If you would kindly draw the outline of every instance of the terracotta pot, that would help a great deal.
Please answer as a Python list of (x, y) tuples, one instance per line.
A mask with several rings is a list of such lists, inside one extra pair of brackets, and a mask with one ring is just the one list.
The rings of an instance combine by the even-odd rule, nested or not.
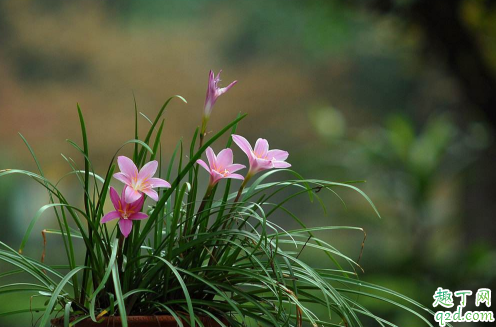
[[(159, 315), (157, 316), (131, 316), (127, 317), (128, 327), (174, 327), (178, 326), (177, 322), (172, 316), (166, 315)], [(89, 318), (78, 323), (75, 327), (121, 327), (121, 317), (105, 317), (102, 322), (98, 323), (94, 322)], [(220, 327), (220, 325), (214, 320), (209, 317), (201, 317), (199, 318), (205, 327)], [(64, 316), (51, 320), (52, 327), (64, 327)], [(182, 320), (184, 326), (190, 326), (187, 321)], [(75, 319), (72, 318), (71, 321)]]

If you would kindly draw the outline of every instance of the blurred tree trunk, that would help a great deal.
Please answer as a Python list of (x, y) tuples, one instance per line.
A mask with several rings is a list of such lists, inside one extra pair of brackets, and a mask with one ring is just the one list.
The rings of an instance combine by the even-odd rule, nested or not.
[[(385, 14), (395, 15), (403, 19), (409, 24), (414, 26), (422, 31), (424, 52), (427, 59), (431, 56), (437, 57), (439, 61), (445, 63), (447, 72), (455, 78), (468, 102), (485, 115), (486, 121), (496, 133), (496, 79), (495, 74), (484, 56), (482, 47), (478, 42), (478, 36), (464, 23), (462, 15), (462, 6), (465, 0), (413, 0), (406, 5), (396, 0), (369, 0), (368, 4), (372, 10)], [(487, 155), (477, 162), (473, 173), (469, 172), (471, 180), (465, 194), (463, 224), (465, 231), (465, 241), (469, 245), (484, 239), (496, 244), (494, 236), (496, 225), (492, 223), (496, 206), (491, 192), (496, 176), (490, 167), (494, 167), (494, 154), (496, 150), (496, 143), (487, 150)], [(496, 0), (486, 0), (478, 4), (485, 6), (485, 10), (496, 10)], [(472, 110), (466, 106), (463, 110)], [(480, 175), (481, 171), (488, 172)], [(472, 112), (468, 113), (473, 116)]]
[[(483, 112), (492, 128), (496, 130), (496, 79), (490, 67), (486, 61), (481, 48), (477, 41), (477, 37), (463, 21), (461, 10), (462, 0), (447, 1), (443, 0), (419, 0), (413, 1), (408, 5), (400, 5), (394, 0), (371, 0), (370, 6), (373, 10), (398, 16), (405, 19), (409, 24), (413, 24), (421, 30), (424, 38), (424, 48), (426, 55), (433, 55), (439, 58), (441, 62), (446, 63), (446, 69), (458, 82), (463, 93), (468, 101)], [(485, 5), (489, 6), (491, 2), (486, 0)]]

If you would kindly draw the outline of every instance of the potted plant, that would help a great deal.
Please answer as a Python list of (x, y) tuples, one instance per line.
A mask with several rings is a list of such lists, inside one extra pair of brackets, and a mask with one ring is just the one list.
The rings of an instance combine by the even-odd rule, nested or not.
[[(360, 265), (317, 236), (324, 231), (352, 230), (366, 235), (360, 227), (336, 226), (309, 227), (284, 205), (290, 201), (321, 201), (319, 192), (345, 188), (354, 190), (377, 211), (368, 197), (353, 184), (303, 178), (291, 168), (286, 150), (270, 149), (267, 140), (260, 138), (253, 144), (237, 133), (238, 125), (246, 115), (240, 115), (221, 130), (206, 138), (207, 124), (217, 98), (231, 88), (235, 82), (224, 88), (218, 87), (219, 77), (210, 72), (207, 95), (201, 127), (197, 128), (188, 147), (180, 141), (169, 159), (161, 155), (161, 140), (164, 130), (163, 114), (172, 99), (186, 100), (179, 96), (169, 98), (153, 120), (144, 116), (150, 125), (143, 140), (138, 137), (138, 111), (135, 105), (135, 129), (133, 138), (123, 144), (134, 149), (128, 158), (117, 150), (104, 174), (95, 171), (91, 160), (85, 121), (78, 105), (79, 120), (82, 134), (82, 144), (68, 141), (80, 153), (84, 167), (79, 169), (75, 161), (65, 157), (71, 170), (62, 178), (70, 178), (82, 188), (82, 207), (70, 202), (57, 184), (46, 178), (33, 150), (23, 138), (38, 167), (38, 173), (14, 169), (0, 170), (0, 177), (15, 174), (25, 175), (42, 185), (48, 192), (49, 203), (39, 209), (29, 225), (18, 251), (1, 241), (0, 259), (15, 268), (7, 274), (21, 274), (29, 277), (30, 283), (13, 283), (0, 285), (0, 294), (22, 291), (48, 298), (44, 307), (27, 309), (3, 314), (38, 311), (43, 312), (38, 326), (75, 326), (362, 326), (363, 320), (376, 322), (380, 325), (394, 325), (368, 311), (361, 303), (363, 296), (384, 301), (409, 311), (421, 321), (430, 324), (420, 312), (430, 311), (420, 304), (395, 292), (357, 279)], [(59, 229), (44, 229), (44, 234), (54, 234), (62, 239), (67, 260), (64, 266), (52, 266), (22, 254), (35, 227), (44, 212), (52, 212)], [(310, 248), (324, 253), (332, 266), (313, 267), (300, 259), (301, 252)], [(286, 230), (274, 223), (272, 219), (277, 212), (299, 224), (299, 229)], [(217, 153), (210, 147), (222, 137), (227, 140), (224, 149)], [(248, 158), (233, 158), (232, 146), (238, 146)], [(84, 255), (79, 255), (75, 248), (85, 247)]]

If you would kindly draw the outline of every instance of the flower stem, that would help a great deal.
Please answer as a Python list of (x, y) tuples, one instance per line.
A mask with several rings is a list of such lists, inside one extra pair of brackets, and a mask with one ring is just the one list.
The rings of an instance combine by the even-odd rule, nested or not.
[(243, 189), (244, 189), (244, 188), (243, 184), (239, 189), (236, 197), (234, 201), (234, 203), (237, 203), (238, 202), (240, 197), (241, 197)]
[[(251, 175), (252, 174), (248, 173), (240, 187), (237, 193), (237, 195), (233, 202), (233, 205), (230, 210), (228, 215), (229, 218), (227, 219), (224, 222), (222, 226), (222, 229), (225, 229), (227, 226), (227, 224), (230, 220), (230, 218), (235, 208), (236, 205), (241, 197), (242, 194), (245, 186), (251, 177)], [(232, 224), (232, 220), (229, 225), (229, 229), (230, 228)]]
[(200, 215), (204, 209), (209, 199), (211, 194), (214, 187), (214, 185), (209, 185), (204, 196), (196, 214), (195, 223), (193, 224), (193, 228), (195, 228)]
[(208, 118), (204, 116), (203, 115), (202, 122), (202, 123), (200, 131), (199, 140), (199, 149), (203, 146), (203, 142), (206, 135), (206, 125), (207, 127)]
[[(218, 262), (216, 258), (220, 250), (220, 245), (218, 248), (217, 246), (217, 242), (215, 242), (208, 264), (208, 266), (212, 265), (214, 262)], [(234, 212), (235, 205), (239, 200), (242, 194), (245, 184), (245, 182), (243, 182), (238, 191), (237, 195), (229, 212), (227, 216), (231, 217), (233, 210)], [(221, 228), (221, 230), (225, 230), (227, 226), (227, 224), (230, 219), (228, 218), (229, 219), (225, 219)], [(231, 224), (228, 226), (231, 227)]]
[[(221, 230), (225, 230), (230, 219), (229, 219), (231, 217), (236, 205), (241, 197), (241, 196), (243, 192), (244, 188), (249, 180), (252, 176), (250, 173), (248, 173), (240, 187), (237, 193), (237, 195), (233, 202), (233, 205), (230, 210), (228, 216), (229, 218), (227, 219), (224, 220)], [(210, 266), (216, 259), (216, 257), (221, 247), (216, 247), (215, 245), (208, 264)], [(232, 220), (230, 224), (229, 223), (229, 228), (230, 228), (232, 224)]]
[(201, 132), (199, 138), (199, 148), (200, 150), (203, 145), (203, 141), (205, 133), (203, 132)]
[(118, 259), (118, 269), (120, 275), (122, 271), (123, 259), (123, 247), (124, 241), (125, 239), (123, 234), (121, 232), (120, 234), (118, 244), (118, 248), (117, 252), (118, 256), (117, 261)]
[[(249, 173), (248, 173), (242, 183), (237, 193), (237, 195), (233, 202), (233, 205), (230, 210), (228, 216), (230, 217), (234, 210), (236, 205), (239, 201), (243, 192), (244, 188), (249, 180), (251, 179), (252, 175)], [(225, 229), (229, 220), (230, 219), (226, 219), (223, 224), (222, 229)], [(229, 228), (231, 225), (230, 223)]]

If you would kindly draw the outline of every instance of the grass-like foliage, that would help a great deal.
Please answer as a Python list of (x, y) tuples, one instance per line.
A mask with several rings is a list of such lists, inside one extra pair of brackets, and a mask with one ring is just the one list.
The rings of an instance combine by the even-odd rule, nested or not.
[[(49, 202), (34, 215), (18, 250), (0, 241), (0, 260), (13, 266), (13, 270), (0, 274), (0, 279), (16, 274), (30, 276), (27, 283), (0, 284), (0, 295), (16, 292), (27, 292), (47, 299), (44, 307), (0, 313), (1, 316), (37, 310), (44, 312), (38, 324), (45, 327), (54, 316), (63, 316), (66, 326), (73, 325), (85, 319), (100, 320), (106, 316), (172, 315), (180, 326), (203, 326), (201, 317), (210, 317), (221, 326), (370, 326), (396, 326), (367, 310), (360, 302), (367, 297), (410, 311), (414, 322), (431, 325), (423, 314), (429, 310), (420, 304), (396, 292), (358, 280), (359, 265), (327, 242), (316, 236), (323, 231), (351, 230), (364, 234), (362, 228), (343, 226), (309, 227), (285, 206), (292, 201), (312, 201), (323, 205), (320, 196), (324, 191), (337, 192), (338, 188), (352, 189), (370, 203), (372, 212), (377, 211), (367, 196), (351, 183), (340, 183), (304, 178), (291, 169), (272, 169), (254, 174), (239, 187), (240, 182), (227, 179), (210, 186), (205, 195), (200, 178), (206, 178), (197, 162), (211, 145), (222, 137), (229, 140), (226, 147), (231, 147), (231, 135), (245, 116), (241, 115), (211, 137), (206, 137), (203, 130), (197, 129), (189, 146), (179, 142), (172, 156), (166, 160), (161, 154), (165, 109), (176, 96), (166, 102), (153, 120), (141, 117), (135, 105), (135, 130), (131, 140), (123, 145), (134, 148), (132, 160), (139, 169), (152, 160), (158, 160), (158, 177), (170, 181), (170, 188), (159, 188), (158, 202), (151, 201), (151, 210), (144, 209), (149, 218), (134, 221), (131, 233), (125, 238), (116, 223), (101, 223), (106, 202), (110, 200), (110, 184), (116, 170), (117, 152), (103, 174), (94, 170), (82, 112), (78, 106), (82, 143), (68, 141), (80, 154), (84, 167), (79, 168), (74, 160), (64, 157), (71, 169), (65, 177), (72, 176), (81, 187), (84, 198), (81, 208), (69, 202), (57, 184), (46, 178), (33, 150), (23, 138), (38, 167), (38, 173), (15, 169), (1, 170), (0, 177), (15, 174), (26, 175), (47, 189)], [(62, 239), (67, 259), (66, 265), (51, 266), (22, 254), (34, 227), (42, 223), (39, 219), (46, 212), (51, 212), (58, 223), (59, 229), (44, 231)], [(304, 250), (321, 251), (330, 259), (321, 268), (313, 267), (299, 259)], [(277, 213), (294, 221), (301, 227), (294, 230), (285, 230), (270, 220)], [(144, 139), (138, 139), (138, 121), (144, 121), (147, 131)], [(85, 248), (84, 257), (74, 250), (83, 244)], [(274, 181), (282, 176), (290, 179)]]

